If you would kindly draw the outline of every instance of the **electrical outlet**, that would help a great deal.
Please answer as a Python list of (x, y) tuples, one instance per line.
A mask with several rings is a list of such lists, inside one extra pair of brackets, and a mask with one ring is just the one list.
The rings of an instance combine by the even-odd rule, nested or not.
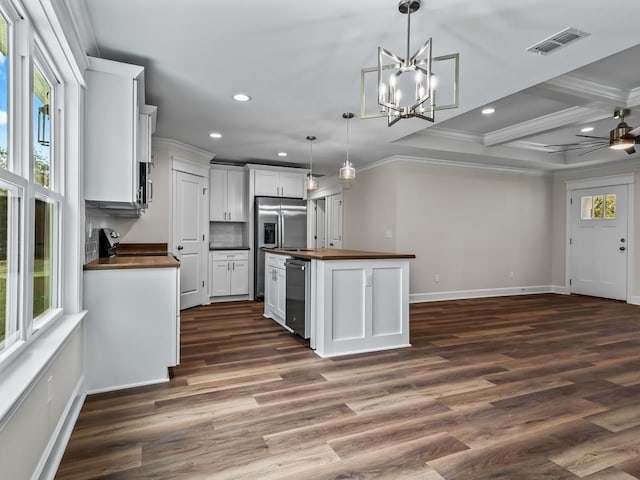
[(386, 230), (384, 236), (385, 239), (391, 239), (392, 237), (392, 231), (390, 230)]
[(514, 278), (514, 273), (515, 272), (511, 271), (509, 273), (509, 278)]
[(437, 284), (440, 280), (440, 274), (436, 273), (434, 277), (434, 280)]

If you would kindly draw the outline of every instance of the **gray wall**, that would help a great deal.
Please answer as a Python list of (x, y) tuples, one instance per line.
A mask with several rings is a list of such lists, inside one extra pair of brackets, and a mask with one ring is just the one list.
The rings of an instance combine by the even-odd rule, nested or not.
[[(549, 286), (551, 282), (552, 210), (552, 177), (544, 175), (483, 168), (444, 165), (400, 159), (360, 172), (349, 190), (345, 191), (345, 247), (415, 253), (417, 257), (411, 264), (411, 294), (528, 286)], [(393, 240), (384, 239), (385, 230), (393, 230)], [(437, 273), (440, 277), (439, 283), (434, 280)]]

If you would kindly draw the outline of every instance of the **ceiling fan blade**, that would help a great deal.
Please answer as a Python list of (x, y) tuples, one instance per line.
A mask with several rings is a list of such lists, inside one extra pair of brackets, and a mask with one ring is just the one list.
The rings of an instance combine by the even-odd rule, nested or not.
[(601, 149), (606, 148), (609, 146), (607, 145), (603, 145), (596, 148), (582, 153), (578, 155), (581, 156), (582, 156), (596, 151)]
[[(577, 145), (575, 146), (569, 145), (568, 148), (557, 149), (552, 151), (546, 152), (549, 153), (558, 153), (577, 150), (581, 150), (585, 148), (588, 148), (593, 147), (600, 144), (591, 144), (587, 145)], [(602, 146), (606, 146), (608, 145), (604, 145)]]
[(598, 139), (603, 140), (608, 140), (608, 137), (597, 136), (585, 135), (578, 134), (575, 136), (586, 138)]
[(640, 126), (637, 126), (629, 132), (629, 134), (635, 136), (639, 136), (640, 134)]
[(636, 152), (635, 148), (632, 146), (623, 150), (628, 154), (632, 154)]
[(544, 145), (544, 148), (559, 148), (572, 147), (583, 148), (587, 148), (591, 146), (599, 145), (602, 143), (570, 143), (568, 144), (558, 144)]

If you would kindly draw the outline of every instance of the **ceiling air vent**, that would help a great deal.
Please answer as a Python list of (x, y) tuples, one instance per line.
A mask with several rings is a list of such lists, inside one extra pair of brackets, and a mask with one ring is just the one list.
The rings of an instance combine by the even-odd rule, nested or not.
[(578, 40), (590, 35), (589, 33), (578, 30), (574, 28), (567, 28), (559, 32), (528, 48), (527, 51), (528, 51), (542, 55), (547, 55), (558, 49)]

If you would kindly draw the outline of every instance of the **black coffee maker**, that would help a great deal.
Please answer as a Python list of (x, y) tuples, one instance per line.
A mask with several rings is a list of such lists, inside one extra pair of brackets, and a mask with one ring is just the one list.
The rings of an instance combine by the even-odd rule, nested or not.
[(99, 236), (98, 240), (99, 248), (99, 257), (102, 258), (109, 257), (115, 255), (116, 247), (119, 242), (120, 237), (119, 233), (109, 228), (101, 228), (99, 231)]

